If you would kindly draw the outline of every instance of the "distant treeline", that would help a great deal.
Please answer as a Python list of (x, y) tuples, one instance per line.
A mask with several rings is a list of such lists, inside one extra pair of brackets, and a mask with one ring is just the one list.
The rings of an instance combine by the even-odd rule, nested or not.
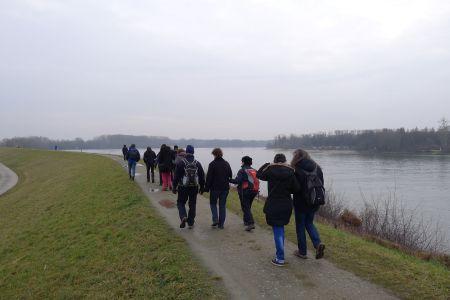
[(215, 139), (213, 140), (189, 139), (181, 139), (177, 140), (166, 137), (148, 136), (116, 135), (103, 135), (89, 140), (85, 140), (78, 138), (71, 140), (54, 140), (44, 137), (21, 137), (7, 138), (0, 141), (0, 146), (5, 147), (37, 148), (46, 149), (54, 149), (55, 145), (59, 149), (111, 149), (120, 148), (125, 144), (128, 146), (133, 143), (137, 145), (137, 147), (142, 148), (149, 146), (153, 148), (159, 148), (161, 144), (185, 146), (191, 144), (197, 147), (265, 147), (269, 141), (247, 140), (232, 139), (228, 140)]
[(273, 148), (292, 149), (296, 148), (317, 149), (345, 149), (367, 151), (392, 152), (422, 152), (439, 151), (443, 153), (450, 153), (450, 149), (449, 145), (450, 139), (450, 132), (448, 126), (446, 128), (432, 129), (420, 129), (405, 130), (404, 128), (394, 129), (369, 130), (355, 131), (336, 131), (332, 133), (326, 133), (310, 134), (298, 136), (294, 135), (287, 136), (281, 135), (277, 136), (268, 146), (268, 148)]

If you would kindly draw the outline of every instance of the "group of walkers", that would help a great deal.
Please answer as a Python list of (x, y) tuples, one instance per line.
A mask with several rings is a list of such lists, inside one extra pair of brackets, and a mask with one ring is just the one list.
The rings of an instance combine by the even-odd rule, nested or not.
[[(314, 217), (320, 205), (324, 204), (325, 192), (323, 187), (324, 181), (322, 169), (310, 156), (304, 149), (298, 149), (294, 151), (291, 163), (287, 163), (285, 155), (281, 153), (275, 155), (273, 162), (264, 164), (258, 170), (252, 169), (252, 159), (249, 155), (241, 158), (241, 168), (234, 179), (232, 175), (232, 171), (229, 163), (223, 159), (223, 151), (219, 148), (213, 149), (212, 154), (214, 158), (208, 167), (206, 175), (200, 162), (195, 159), (193, 145), (187, 145), (186, 150), (175, 146), (173, 150), (163, 143), (157, 156), (149, 146), (144, 154), (144, 160), (147, 171), (147, 182), (154, 181), (154, 167), (159, 167), (160, 181), (164, 191), (170, 190), (177, 195), (177, 205), (180, 221), (180, 228), (193, 228), (195, 223), (197, 194), (209, 193), (213, 228), (224, 229), (226, 214), (226, 203), (231, 183), (237, 185), (237, 189), (243, 214), (243, 220), (246, 231), (252, 231), (255, 227), (255, 222), (251, 210), (252, 204), (259, 191), (259, 180), (268, 181), (268, 194), (263, 211), (265, 215), (267, 224), (272, 227), (276, 251), (276, 255), (272, 262), (275, 266), (285, 266), (284, 246), (285, 234), (284, 227), (289, 223), (293, 210), (295, 218), (298, 248), (294, 253), (298, 258), (307, 259), (306, 232), (307, 232), (315, 249), (315, 259), (323, 258), (325, 246), (321, 241), (320, 236), (314, 224)], [(128, 170), (130, 179), (134, 181), (136, 164), (140, 159), (140, 154), (133, 143), (128, 150), (124, 144), (123, 150), (124, 160), (128, 160)]]

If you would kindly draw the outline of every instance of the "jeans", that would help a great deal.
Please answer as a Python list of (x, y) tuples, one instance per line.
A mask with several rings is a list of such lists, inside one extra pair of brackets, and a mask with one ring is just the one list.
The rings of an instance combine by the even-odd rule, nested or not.
[(130, 178), (134, 178), (135, 176), (136, 165), (136, 161), (133, 161), (129, 160), (128, 163), (128, 173), (130, 177)]
[(299, 253), (306, 256), (307, 252), (306, 239), (305, 229), (307, 231), (310, 238), (315, 249), (321, 242), (319, 234), (313, 222), (316, 209), (309, 209), (305, 211), (301, 211), (297, 208), (293, 208), (295, 209), (296, 230), (297, 236)]
[(240, 200), (241, 208), (243, 212), (243, 220), (245, 225), (251, 225), (255, 224), (255, 222), (251, 211), (251, 207), (254, 199), (257, 194), (257, 192), (249, 191), (239, 191), (239, 196)]
[[(226, 216), (226, 202), (229, 191), (230, 190), (225, 190), (223, 191), (211, 191), (210, 194), (210, 204), (212, 216), (212, 222), (217, 224), (218, 222), (219, 226), (223, 226)], [(219, 213), (218, 215), (217, 208), (217, 200), (219, 200)]]
[(284, 262), (284, 239), (285, 237), (284, 226), (272, 226), (274, 235), (274, 239), (276, 248), (276, 257), (278, 262)]
[[(188, 225), (193, 225), (195, 221), (196, 213), (196, 202), (198, 190), (198, 187), (179, 187), (178, 190), (177, 208), (178, 208), (180, 220), (187, 216), (187, 221)], [(186, 202), (188, 202), (189, 210), (188, 214), (186, 211)]]

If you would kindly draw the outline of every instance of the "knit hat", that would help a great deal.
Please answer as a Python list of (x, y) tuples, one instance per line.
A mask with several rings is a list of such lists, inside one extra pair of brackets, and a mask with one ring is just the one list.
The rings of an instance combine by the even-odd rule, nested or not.
[(191, 145), (187, 145), (186, 149), (186, 153), (194, 154), (194, 147)]
[(248, 156), (243, 156), (245, 157), (242, 157), (241, 161), (246, 165), (252, 165), (252, 158)]

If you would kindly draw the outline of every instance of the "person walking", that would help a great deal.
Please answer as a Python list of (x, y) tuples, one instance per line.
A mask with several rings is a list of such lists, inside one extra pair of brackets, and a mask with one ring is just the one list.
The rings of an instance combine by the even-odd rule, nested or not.
[(245, 227), (246, 226), (245, 230), (248, 231), (255, 229), (255, 222), (251, 210), (252, 204), (254, 199), (259, 192), (259, 180), (256, 175), (256, 170), (251, 167), (252, 163), (252, 158), (248, 156), (245, 156), (241, 158), (242, 166), (240, 170), (239, 170), (235, 179), (230, 179), (230, 183), (237, 184), (237, 189), (243, 214), (243, 219)]
[[(186, 155), (178, 163), (175, 170), (173, 186), (173, 192), (175, 195), (178, 191), (177, 205), (180, 221), (181, 219), (180, 228), (185, 228), (187, 222), (189, 230), (193, 228), (195, 222), (196, 212), (196, 202), (198, 193), (203, 194), (205, 181), (205, 176), (204, 171), (200, 162), (196, 161), (194, 155), (194, 148), (191, 144), (186, 147)], [(186, 213), (186, 203), (188, 203), (189, 211)]]
[(172, 185), (171, 174), (173, 161), (172, 160), (172, 152), (169, 146), (168, 146), (164, 144), (161, 146), (161, 150), (159, 154), (158, 161), (158, 165), (159, 171), (162, 177), (163, 185), (163, 190), (166, 191), (169, 189), (172, 189)]
[(126, 145), (123, 145), (122, 151), (123, 155), (123, 158), (125, 162), (127, 160), (126, 156), (127, 156), (128, 149)]
[[(232, 177), (232, 171), (228, 162), (223, 159), (223, 151), (219, 148), (215, 148), (212, 152), (214, 159), (209, 165), (207, 173), (205, 190), (206, 192), (210, 191), (210, 205), (212, 216), (212, 227), (217, 227), (223, 230), (226, 216), (226, 202), (230, 187), (229, 182)], [(219, 202), (219, 214), (217, 210), (217, 202)]]
[(271, 262), (275, 265), (281, 267), (285, 265), (284, 246), (285, 235), (284, 231), (284, 227), (289, 223), (292, 212), (293, 203), (292, 202), (291, 194), (297, 192), (300, 188), (294, 173), (294, 169), (286, 163), (286, 156), (280, 153), (275, 155), (273, 163), (265, 163), (257, 172), (257, 177), (261, 180), (268, 182), (268, 196), (264, 206), (263, 212), (265, 213), (267, 225), (272, 226), (276, 250), (276, 257)]
[(140, 154), (138, 150), (136, 148), (135, 144), (131, 144), (131, 145), (128, 151), (127, 150), (126, 158), (128, 161), (128, 168), (129, 178), (134, 181), (135, 177), (136, 164), (140, 159)]
[(321, 241), (319, 233), (313, 222), (315, 214), (321, 205), (317, 204), (310, 205), (308, 199), (308, 190), (307, 177), (312, 173), (320, 179), (323, 187), (324, 182), (323, 173), (321, 167), (313, 160), (311, 158), (308, 152), (302, 149), (298, 149), (293, 152), (293, 157), (290, 165), (295, 169), (295, 175), (300, 186), (300, 191), (293, 194), (293, 202), (295, 214), (296, 230), (298, 245), (298, 249), (294, 253), (295, 256), (305, 259), (307, 258), (307, 251), (306, 236), (305, 229), (308, 234), (316, 251), (315, 256), (316, 259), (321, 259), (324, 255), (325, 246)]
[(147, 150), (145, 151), (143, 159), (146, 165), (146, 168), (147, 182), (150, 182), (150, 172), (151, 174), (151, 179), (153, 184), (154, 182), (154, 171), (156, 155), (154, 151), (150, 148), (152, 147), (147, 147)]

